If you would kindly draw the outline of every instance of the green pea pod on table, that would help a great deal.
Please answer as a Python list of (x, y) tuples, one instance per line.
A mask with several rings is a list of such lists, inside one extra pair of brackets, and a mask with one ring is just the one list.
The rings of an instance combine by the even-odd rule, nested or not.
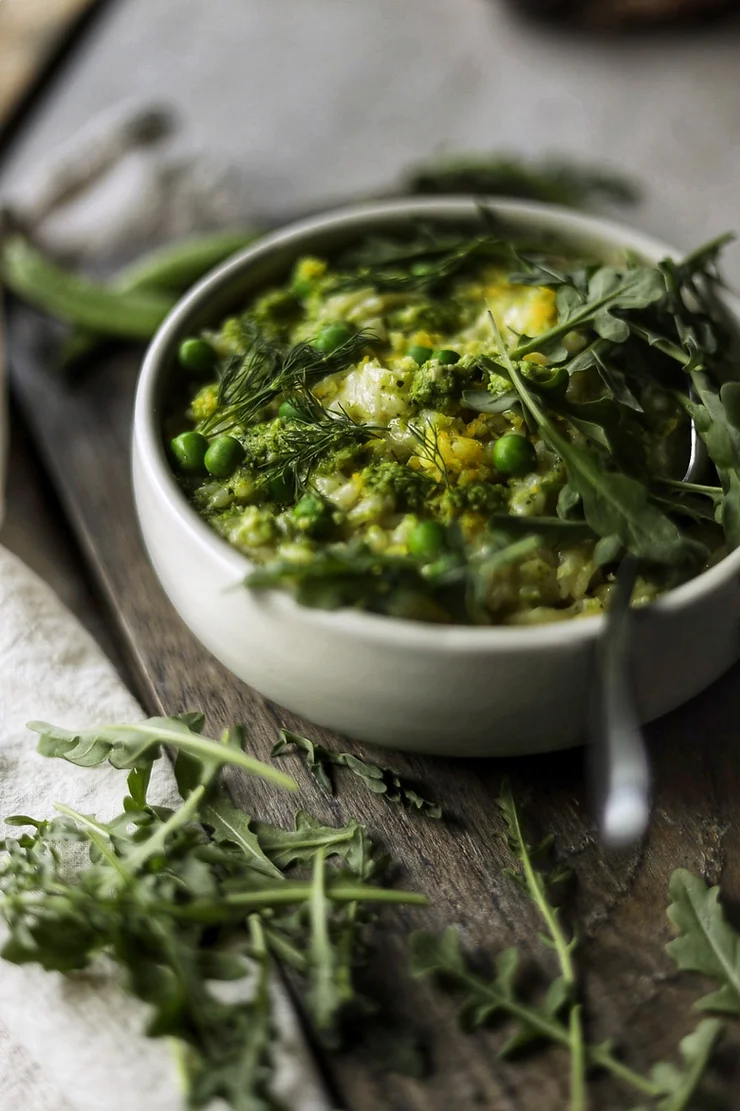
[[(113, 280), (111, 288), (118, 293), (126, 294), (150, 291), (175, 294), (179, 297), (215, 266), (254, 241), (258, 233), (248, 230), (236, 230), (194, 236), (153, 250), (120, 271)], [(96, 349), (103, 337), (90, 331), (75, 327), (67, 339), (62, 350), (62, 364), (68, 366), (86, 357)]]
[(172, 307), (175, 298), (170, 294), (148, 291), (120, 293), (92, 280), (64, 269), (48, 258), (21, 234), (12, 234), (3, 241), (0, 256), (0, 277), (7, 289), (33, 306), (66, 323), (79, 326), (92, 332), (120, 338), (145, 340), (151, 337)]
[(21, 234), (7, 236), (0, 248), (0, 277), (9, 290), (35, 307), (73, 327), (63, 350), (63, 362), (66, 366), (92, 352), (102, 339), (114, 338), (146, 341), (151, 338), (179, 296), (214, 266), (254, 240), (255, 232), (242, 230), (197, 236), (153, 251), (120, 272), (110, 285), (97, 282), (60, 267)]

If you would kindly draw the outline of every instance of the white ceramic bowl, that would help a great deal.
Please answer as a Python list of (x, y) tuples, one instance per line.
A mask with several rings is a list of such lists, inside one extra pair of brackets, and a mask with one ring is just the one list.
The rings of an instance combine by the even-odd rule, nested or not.
[[(304, 608), (282, 592), (252, 592), (240, 585), (251, 563), (216, 535), (188, 504), (173, 478), (163, 445), (161, 417), (179, 340), (206, 324), (214, 324), (267, 283), (283, 278), (298, 255), (330, 252), (368, 232), (398, 228), (414, 217), (455, 224), (478, 218), (475, 204), (465, 199), (393, 202), (350, 208), (301, 222), (267, 237), (212, 272), (183, 299), (167, 319), (149, 349), (139, 381), (134, 420), (133, 461), (135, 496), (142, 532), (152, 563), (173, 605), (199, 640), (236, 675), (271, 699), (315, 722), (376, 744), (433, 754), (493, 756), (542, 752), (577, 743), (582, 732), (593, 647), (605, 624), (602, 616), (523, 628), (442, 627), (347, 610), (329, 613)], [(727, 670), (740, 653), (740, 551), (636, 615), (635, 674), (642, 719), (649, 720), (687, 701)], [(489, 206), (514, 234), (551, 235), (615, 261), (629, 249), (653, 263), (674, 250), (615, 224), (553, 207), (495, 200)], [(728, 298), (729, 311), (740, 321), (740, 303)]]

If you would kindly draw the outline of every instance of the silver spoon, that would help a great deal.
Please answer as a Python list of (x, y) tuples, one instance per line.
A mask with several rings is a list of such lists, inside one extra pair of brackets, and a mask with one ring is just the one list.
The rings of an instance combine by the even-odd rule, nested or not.
[[(639, 568), (639, 559), (628, 554), (622, 561), (617, 574), (605, 632), (596, 648), (596, 672), (592, 686), (590, 762), (592, 788), (602, 841), (609, 847), (626, 848), (640, 841), (647, 828), (650, 810), (651, 776), (644, 738), (636, 706), (630, 670), (630, 637), (633, 616), (630, 605)], [(689, 459), (683, 482), (700, 482), (707, 460), (705, 448), (692, 422)]]

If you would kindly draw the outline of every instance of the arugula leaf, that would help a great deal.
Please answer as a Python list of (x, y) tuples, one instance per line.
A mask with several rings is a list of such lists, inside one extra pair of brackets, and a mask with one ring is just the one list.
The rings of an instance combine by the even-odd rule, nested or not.
[(295, 829), (285, 830), (259, 821), (255, 826), (261, 848), (272, 863), (282, 872), (297, 864), (310, 864), (319, 850), (324, 850), (327, 857), (334, 855), (342, 859), (356, 876), (366, 880), (383, 869), (383, 860), (376, 857), (374, 845), (368, 836), (366, 828), (358, 822), (352, 821), (340, 828), (324, 826), (305, 811), (299, 810), (295, 817)]
[(600, 267), (589, 276), (587, 291), (579, 290), (574, 284), (562, 284), (557, 291), (558, 323), (543, 333), (519, 343), (511, 353), (513, 359), (519, 359), (536, 351), (546, 352), (556, 340), (571, 331), (590, 325), (601, 338), (623, 343), (630, 335), (629, 325), (614, 314), (615, 312), (646, 307), (661, 299), (666, 293), (665, 281), (660, 271), (654, 268), (638, 267), (621, 272), (609, 267)]
[[(517, 990), (517, 974), (521, 956), (516, 948), (505, 949), (497, 956), (495, 975), (491, 978), (476, 972), (462, 951), (458, 929), (449, 926), (440, 936), (420, 930), (411, 934), (409, 940), (411, 974), (416, 978), (434, 977), (443, 984), (463, 993), (460, 1020), (465, 1029), (474, 1030), (499, 1017), (508, 1017), (513, 1023), (513, 1033), (499, 1052), (500, 1057), (510, 1057), (539, 1039), (573, 1052), (574, 1030), (560, 1018), (569, 998), (569, 990), (559, 976), (552, 981), (541, 1003), (529, 1003)], [(583, 1046), (584, 1066), (589, 1069), (603, 1069), (644, 1095), (656, 1098), (662, 1091), (654, 1081), (634, 1071), (617, 1058), (610, 1042)], [(577, 1099), (583, 1094), (576, 1083)]]
[(723, 1024), (717, 1020), (706, 1019), (699, 1023), (695, 1031), (680, 1041), (679, 1047), (683, 1061), (683, 1067), (663, 1062), (654, 1066), (651, 1072), (652, 1079), (665, 1097), (659, 1100), (656, 1106), (656, 1111), (684, 1111), (690, 1106), (704, 1076), (715, 1049), (723, 1033)]
[(680, 970), (700, 973), (718, 981), (720, 988), (699, 1000), (696, 1005), (700, 1009), (740, 1015), (740, 936), (728, 923), (719, 902), (719, 887), (708, 888), (702, 879), (683, 869), (674, 872), (670, 882), (669, 891), (672, 901), (667, 913), (670, 920), (679, 932), (679, 936), (666, 946), (666, 951)]
[(274, 745), (270, 755), (275, 758), (288, 753), (292, 748), (302, 753), (306, 766), (318, 781), (323, 790), (330, 794), (334, 795), (334, 785), (328, 769), (332, 762), (330, 758), (331, 754), (328, 749), (290, 731), (283, 729), (280, 734), (280, 738)]
[(388, 802), (398, 803), (407, 810), (417, 810), (432, 818), (441, 818), (442, 812), (441, 807), (420, 795), (411, 782), (391, 769), (362, 759), (350, 753), (336, 752), (289, 731), (282, 729), (279, 741), (273, 746), (272, 757), (284, 755), (292, 747), (303, 755), (306, 765), (327, 793), (334, 794), (334, 785), (330, 770), (333, 766), (346, 768), (359, 778), (371, 793), (384, 795)]
[(524, 405), (537, 422), (543, 437), (564, 462), (568, 473), (569, 484), (581, 497), (586, 521), (597, 535), (603, 537), (618, 537), (624, 548), (644, 561), (676, 568), (684, 568), (695, 565), (707, 556), (704, 547), (684, 536), (676, 525), (650, 502), (648, 489), (637, 480), (621, 473), (614, 473), (605, 469), (601, 460), (586, 449), (567, 440), (546, 413), (540, 401), (517, 368), (504, 344), (493, 317), (491, 321), (510, 377)]
[(512, 409), (519, 409), (521, 404), (518, 393), (513, 390), (494, 395), (487, 390), (467, 390), (462, 393), (461, 398), (463, 405), (475, 411), (483, 413), (502, 413)]
[(217, 843), (231, 843), (240, 849), (251, 861), (253, 867), (261, 873), (283, 880), (284, 865), (282, 869), (273, 863), (264, 850), (257, 832), (253, 828), (253, 821), (244, 811), (234, 805), (224, 791), (217, 798), (202, 807), (201, 818), (204, 825), (210, 829), (211, 835)]
[(322, 846), (315, 855), (311, 896), (309, 905), (311, 936), (309, 953), (310, 987), (307, 1000), (318, 1029), (324, 1035), (333, 1034), (339, 1011), (347, 998), (336, 979), (336, 958), (331, 940), (328, 920), (329, 906), (325, 892), (325, 863), (326, 851)]
[(148, 767), (162, 755), (163, 746), (168, 745), (198, 762), (198, 783), (208, 783), (218, 769), (225, 764), (232, 765), (291, 790), (298, 790), (292, 778), (246, 754), (233, 745), (233, 735), (226, 731), (220, 742), (201, 736), (203, 715), (183, 715), (178, 717), (153, 717), (139, 723), (113, 724), (75, 733), (43, 722), (28, 722), (28, 729), (40, 734), (38, 750), (41, 755), (61, 758), (83, 767), (92, 767), (108, 761), (116, 769), (140, 769)]
[(616, 403), (641, 413), (645, 410), (627, 383), (626, 374), (607, 360), (607, 355), (614, 350), (614, 344), (599, 338), (568, 362), (567, 369), (570, 375), (595, 368)]
[(410, 558), (377, 554), (362, 542), (344, 547), (336, 546), (318, 551), (310, 562), (275, 561), (251, 571), (244, 583), (252, 589), (268, 589), (287, 586), (294, 590), (298, 603), (314, 608), (332, 610), (342, 607), (354, 607), (374, 612), (385, 612), (395, 592), (408, 589), (423, 592), (425, 588), (418, 564)]
[(465, 993), (460, 1014), (460, 1023), (466, 1031), (473, 1031), (501, 1013), (515, 1019), (515, 1033), (501, 1052), (501, 1056), (508, 1056), (518, 1048), (537, 1038), (544, 1038), (564, 1044), (568, 1041), (567, 1030), (551, 1011), (551, 1004), (539, 1009), (524, 1003), (516, 996), (515, 982), (520, 960), (519, 951), (513, 947), (501, 952), (496, 959), (496, 973), (492, 979), (479, 975), (472, 970), (462, 952), (458, 930), (449, 926), (440, 936), (423, 931), (412, 933), (409, 939), (411, 974), (416, 978), (436, 977)]
[(680, 399), (692, 420), (716, 468), (723, 490), (721, 521), (728, 543), (733, 549), (740, 546), (740, 429), (737, 422), (738, 400), (740, 393), (740, 383), (727, 383), (718, 389), (705, 373), (694, 372), (691, 376), (699, 400), (680, 394)]

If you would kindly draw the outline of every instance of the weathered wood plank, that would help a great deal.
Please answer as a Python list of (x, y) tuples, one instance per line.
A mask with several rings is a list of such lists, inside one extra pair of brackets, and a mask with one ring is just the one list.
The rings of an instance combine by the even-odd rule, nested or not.
[(16, 406), (11, 406), (9, 415), (10, 447), (8, 462), (5, 515), (0, 528), (0, 543), (14, 553), (51, 585), (61, 599), (95, 638), (109, 657), (123, 670), (116, 640), (112, 634), (107, 618), (107, 608), (93, 588), (75, 540), (60, 507), (58, 498), (33, 449), (23, 418)]
[[(740, 898), (740, 749), (734, 738), (740, 695), (737, 669), (708, 693), (650, 729), (656, 780), (655, 812), (649, 838), (641, 850), (624, 856), (603, 852), (597, 843), (584, 798), (582, 756), (577, 752), (508, 762), (432, 760), (392, 754), (393, 766), (418, 778), (444, 807), (449, 819), (438, 823), (406, 814), (344, 779), (339, 798), (327, 801), (296, 764), (304, 805), (327, 819), (360, 818), (403, 862), (403, 881), (430, 894), (430, 910), (384, 910), (378, 934), (382, 957), (369, 970), (374, 990), (388, 1001), (392, 1017), (413, 1022), (429, 1046), (436, 1071), (432, 1080), (418, 1081), (383, 1073), (361, 1051), (347, 1053), (327, 1065), (347, 1110), (362, 1111), (386, 1107), (401, 1111), (474, 1111), (552, 1111), (565, 1105), (568, 1074), (561, 1054), (549, 1051), (520, 1064), (501, 1064), (494, 1055), (503, 1037), (498, 1031), (468, 1037), (457, 1030), (454, 1005), (437, 989), (405, 979), (405, 939), (410, 929), (459, 923), (470, 946), (491, 956), (513, 942), (529, 949), (535, 918), (516, 888), (500, 874), (508, 859), (495, 800), (503, 773), (511, 775), (540, 829), (556, 832), (562, 857), (576, 868), (581, 882), (576, 901), (584, 922), (583, 963), (587, 972), (590, 1025), (593, 1037), (615, 1036), (625, 1047), (626, 1058), (638, 1069), (674, 1053), (678, 1040), (696, 1024), (690, 1008), (701, 987), (675, 975), (662, 949), (670, 934), (665, 917), (668, 878), (675, 867), (686, 866), (722, 883), (730, 897)], [(202, 706), (213, 728), (238, 719), (247, 725), (252, 749), (265, 759), (281, 723), (331, 744), (346, 743), (290, 716), (238, 682), (200, 648), (169, 606), (145, 558), (135, 522), (129, 479), (130, 416), (137, 358), (126, 352), (98, 360), (92, 373), (68, 385), (49, 370), (49, 335), (29, 313), (15, 314), (12, 332), (13, 385), (85, 554), (110, 605), (142, 699), (151, 711), (175, 712)], [(258, 782), (234, 778), (231, 787), (246, 809), (277, 821), (287, 821), (295, 803)], [(594, 1106), (601, 1111), (622, 1111), (636, 1102), (609, 1080), (595, 1084)], [(735, 1036), (726, 1052), (721, 1083), (727, 1095), (740, 1090), (740, 1044)]]

